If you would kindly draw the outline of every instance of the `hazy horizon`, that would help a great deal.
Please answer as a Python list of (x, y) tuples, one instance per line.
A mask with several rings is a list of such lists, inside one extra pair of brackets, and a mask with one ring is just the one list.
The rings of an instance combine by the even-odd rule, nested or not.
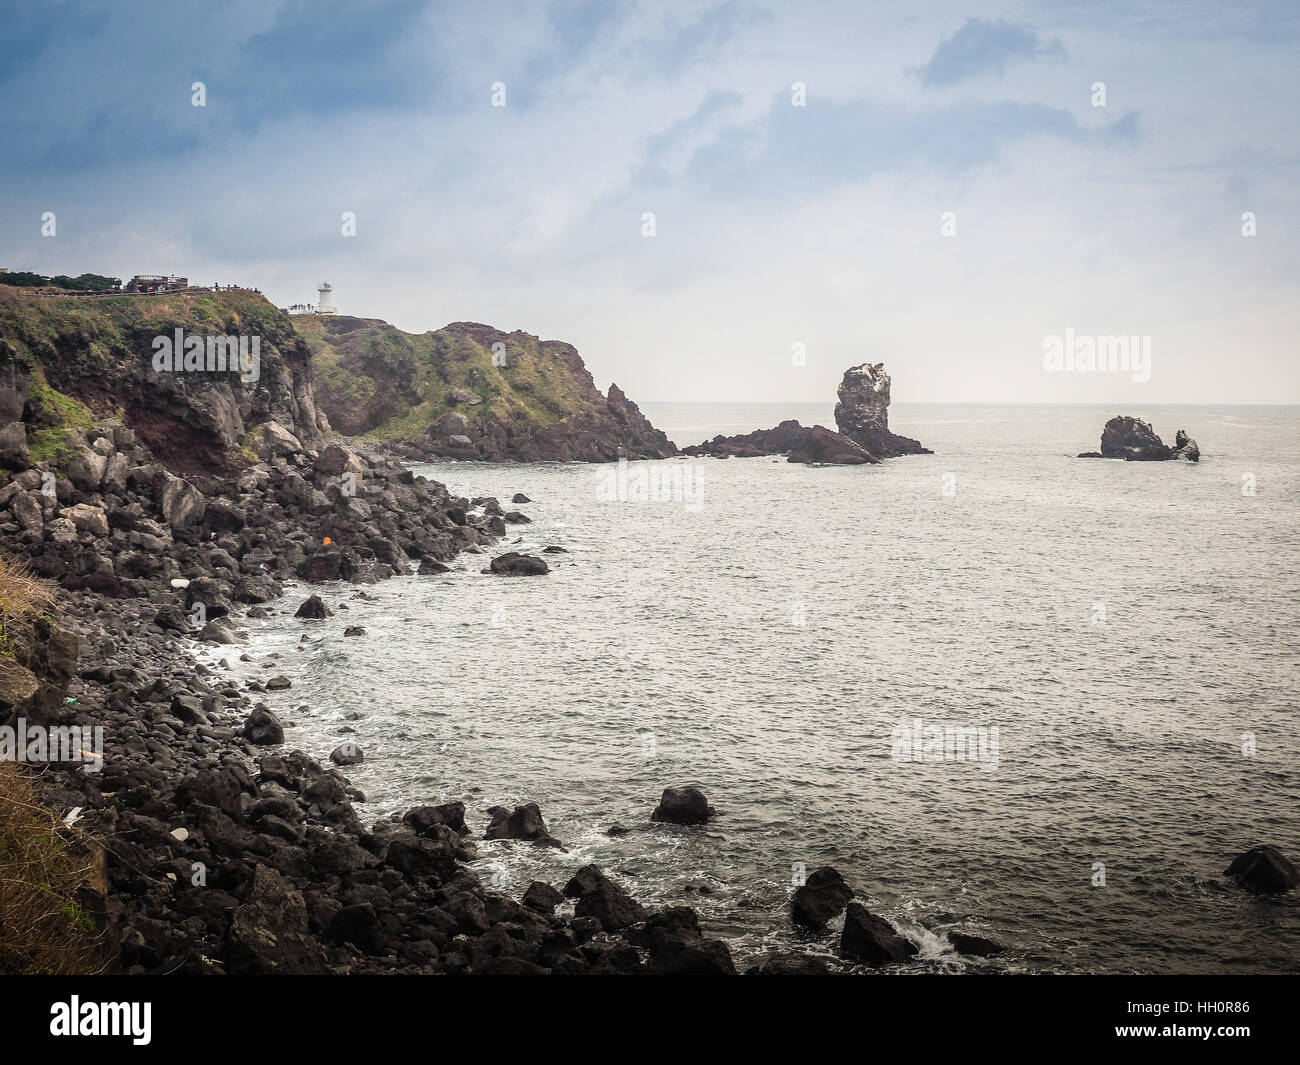
[[(1156, 404), (1300, 404), (1295, 338), (1300, 332), (1300, 129), (1299, 12), (1285, 3), (1116, 4), (1104, 9), (1072, 2), (909, 5), (714, 3), (506, 3), (477, 8), (420, 0), (381, 0), (344, 7), (238, 0), (173, 8), (62, 3), (10, 11), (0, 29), (0, 81), (15, 101), (0, 120), (9, 156), (0, 172), (0, 266), (43, 273), (169, 273), (260, 288), (279, 306), (316, 301), (315, 284), (331, 281), (340, 313), (382, 319), (413, 333), (467, 320), (574, 343), (602, 389), (614, 380), (637, 402), (818, 402), (830, 397), (848, 365), (884, 361), (899, 402), (1099, 403), (1126, 409)], [(1149, 344), (1149, 373), (1045, 371), (1045, 348), (1070, 336)]]

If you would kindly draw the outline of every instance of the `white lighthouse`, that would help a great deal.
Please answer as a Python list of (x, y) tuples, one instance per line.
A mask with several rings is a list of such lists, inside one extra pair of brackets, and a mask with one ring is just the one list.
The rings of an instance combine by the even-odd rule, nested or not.
[(327, 282), (323, 282), (318, 286), (319, 298), (317, 308), (317, 314), (335, 314), (337, 309), (332, 303), (332, 297), (333, 287)]

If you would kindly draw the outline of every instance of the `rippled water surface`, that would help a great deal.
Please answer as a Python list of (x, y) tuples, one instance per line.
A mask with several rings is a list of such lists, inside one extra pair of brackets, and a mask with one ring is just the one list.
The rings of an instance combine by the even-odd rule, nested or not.
[[(588, 860), (614, 871), (645, 904), (690, 903), (744, 962), (794, 941), (830, 953), (833, 937), (804, 938), (789, 929), (792, 866), (834, 863), (866, 899), (923, 947), (911, 970), (1294, 972), (1300, 952), (1300, 897), (1251, 898), (1221, 876), (1232, 855), (1267, 841), (1300, 860), (1297, 680), (1300, 675), (1300, 409), (1158, 408), (1141, 412), (1166, 439), (1185, 426), (1206, 456), (1200, 465), (1079, 460), (1114, 409), (895, 406), (890, 425), (936, 451), (871, 467), (813, 468), (765, 459), (630, 464), (679, 468), (701, 487), (697, 503), (607, 501), (610, 466), (443, 464), (416, 468), (463, 494), (530, 495), (520, 551), (562, 545), (548, 577), (508, 579), (480, 574), (491, 555), (462, 555), (450, 574), (392, 580), (366, 589), (324, 587), (336, 617), (317, 625), (290, 617), (304, 590), (292, 589), (274, 619), (252, 623), (252, 676), (287, 671), (295, 685), (271, 704), (294, 723), (288, 742), (323, 757), (352, 727), (368, 761), (346, 772), (370, 797), (362, 813), (371, 819), (421, 803), (463, 799), (480, 829), (491, 806), (537, 801), (568, 854), (512, 843), (481, 844), (481, 875), (518, 894), (533, 878), (561, 883)], [(646, 405), (646, 413), (680, 445), (775, 424), (782, 416), (833, 425), (830, 408)], [(896, 728), (923, 725), (997, 727), (997, 761), (905, 761), (892, 757)], [(705, 787), (720, 816), (704, 829), (647, 823), (663, 786), (690, 782)], [(952, 927), (996, 937), (1013, 950), (988, 962), (958, 960), (941, 934)], [(343, 639), (346, 624), (365, 625), (365, 637)], [(619, 839), (604, 834), (615, 821), (633, 830)], [(1254, 475), (1256, 495), (1243, 495), (1243, 474)]]

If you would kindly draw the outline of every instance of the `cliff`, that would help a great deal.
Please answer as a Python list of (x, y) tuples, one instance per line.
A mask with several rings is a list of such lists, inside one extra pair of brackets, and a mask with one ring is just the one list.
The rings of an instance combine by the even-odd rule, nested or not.
[[(228, 474), (252, 458), (246, 448), (252, 430), (273, 423), (284, 428), (306, 446), (315, 445), (330, 428), (313, 398), (310, 350), (296, 332), (292, 320), (257, 293), (241, 290), (146, 296), (48, 297), (0, 285), (0, 466), (11, 473), (44, 461), (59, 466), (76, 450), (66, 433), (89, 430), (98, 418), (110, 415), (133, 430), (140, 442), (171, 470), (200, 479)], [(218, 337), (257, 339), (255, 373), (157, 370), (154, 360), (161, 337), (173, 345), (180, 339)]]
[(522, 331), (507, 333), (483, 324), (459, 322), (421, 334), (410, 334), (377, 319), (312, 316), (293, 320), (315, 356), (317, 400), (337, 431), (407, 445), (412, 455), (466, 459), (538, 461), (609, 461), (620, 457), (655, 458), (676, 454), (676, 448), (614, 384), (602, 396), (574, 346), (564, 342), (544, 341)]

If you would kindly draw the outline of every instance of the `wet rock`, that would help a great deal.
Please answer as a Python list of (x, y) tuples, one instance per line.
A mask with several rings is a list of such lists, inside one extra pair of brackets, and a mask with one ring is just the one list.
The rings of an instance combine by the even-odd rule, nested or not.
[(431, 575), (449, 572), (451, 568), (438, 560), (431, 558), (425, 558), (421, 562), (417, 571), (419, 575)]
[(1225, 871), (1225, 875), (1232, 877), (1245, 889), (1259, 893), (1280, 893), (1288, 891), (1300, 884), (1300, 874), (1295, 865), (1276, 848), (1266, 845), (1253, 848), (1235, 858)]
[(649, 951), (651, 959), (650, 971), (663, 975), (681, 976), (690, 975), (735, 975), (736, 971), (727, 945), (719, 940), (705, 938), (700, 931), (695, 911), (687, 907), (673, 907), (651, 915), (646, 921), (637, 938)]
[(243, 726), (243, 736), (255, 745), (272, 745), (284, 743), (284, 729), (278, 718), (265, 707), (260, 705), (252, 711)]
[(469, 830), (465, 821), (465, 806), (463, 802), (456, 801), (451, 803), (418, 807), (408, 811), (402, 816), (402, 823), (422, 835), (427, 833), (435, 826), (446, 826), (459, 835), (466, 835)]
[(816, 931), (823, 929), (827, 923), (841, 913), (854, 896), (854, 892), (835, 868), (827, 866), (816, 869), (794, 893), (792, 899), (792, 919), (795, 924)]
[(517, 504), (524, 504), (533, 502), (530, 498), (521, 492), (516, 494), (512, 497), (511, 502)]
[(840, 945), (841, 954), (850, 959), (875, 967), (887, 964), (904, 962), (917, 953), (915, 945), (897, 933), (887, 920), (867, 911), (860, 903), (850, 902), (846, 909), (845, 922)]
[(350, 742), (342, 744), (334, 749), (329, 756), (331, 762), (340, 766), (349, 766), (363, 763), (366, 759), (363, 750), (355, 744)]
[(545, 561), (537, 557), (515, 552), (508, 552), (493, 559), (490, 565), (491, 573), (515, 576), (520, 575), (540, 575), (549, 573), (549, 567)]
[(588, 865), (581, 868), (565, 886), (564, 896), (578, 898), (574, 916), (593, 918), (605, 931), (614, 931), (645, 920), (646, 915), (642, 906), (625, 893), (620, 886), (610, 879), (596, 865)]
[(715, 812), (708, 802), (704, 793), (696, 787), (687, 786), (679, 788), (664, 788), (659, 804), (651, 814), (651, 821), (689, 825), (705, 823), (715, 816)]
[(550, 916), (557, 906), (565, 900), (561, 892), (549, 884), (539, 881), (533, 881), (525, 893), (522, 900), (524, 906)]
[(295, 617), (314, 620), (320, 620), (333, 616), (333, 612), (329, 610), (319, 596), (313, 594), (300, 605), (295, 613)]
[(949, 941), (956, 952), (965, 955), (979, 957), (989, 957), (1002, 953), (1006, 950), (1005, 946), (987, 938), (961, 932), (951, 931), (947, 933)]
[(343, 637), (358, 637), (366, 635), (367, 630), (362, 626), (347, 626), (343, 633)]
[(494, 807), (490, 812), (492, 818), (484, 837), (490, 840), (509, 839), (557, 843), (547, 830), (539, 806), (535, 803), (529, 803), (510, 811), (503, 807)]
[(287, 677), (282, 675), (278, 675), (266, 681), (266, 688), (271, 691), (289, 690), (292, 686), (292, 681)]

